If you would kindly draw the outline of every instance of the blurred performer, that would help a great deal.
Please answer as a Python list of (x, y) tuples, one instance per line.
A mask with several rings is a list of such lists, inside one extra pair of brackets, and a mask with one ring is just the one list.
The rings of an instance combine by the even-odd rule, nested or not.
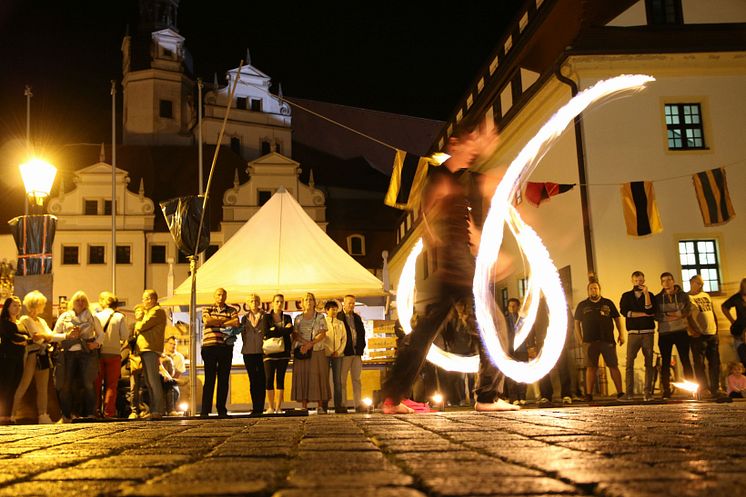
[[(423, 283), (422, 289), (418, 283), (418, 295), (424, 295), (430, 303), (411, 333), (409, 346), (398, 350), (392, 370), (382, 387), (384, 414), (408, 414), (414, 411), (401, 401), (409, 393), (434, 339), (444, 329), (454, 304), (460, 300), (471, 298), (475, 264), (475, 254), (479, 244), (483, 197), (481, 191), (484, 178), (467, 170), (478, 157), (490, 154), (497, 146), (497, 136), (492, 119), (486, 119), (480, 127), (460, 126), (449, 139), (446, 152), (450, 157), (442, 166), (434, 169), (429, 175), (423, 193), (421, 204), (424, 248), (434, 268)], [(482, 411), (515, 410), (519, 408), (498, 398), (505, 379), (492, 364), (479, 340), (480, 368), (475, 392), (476, 396), (475, 410)]]

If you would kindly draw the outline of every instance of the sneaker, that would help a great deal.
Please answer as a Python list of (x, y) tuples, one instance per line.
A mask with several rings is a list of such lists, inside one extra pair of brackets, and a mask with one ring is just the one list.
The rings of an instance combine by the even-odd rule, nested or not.
[(38, 423), (41, 424), (52, 424), (53, 422), (49, 415), (45, 413), (38, 416)]
[(645, 402), (649, 402), (653, 400), (653, 396), (651, 394), (645, 393), (643, 397), (643, 401)]
[(573, 400), (571, 397), (567, 396), (566, 396), (562, 398), (562, 403), (567, 405), (572, 404)]
[(545, 397), (541, 397), (537, 402), (539, 406), (544, 406), (550, 404), (551, 404), (551, 400)]
[(494, 402), (490, 403), (476, 402), (475, 405), (475, 410), (479, 412), (511, 411), (520, 410), (520, 406), (512, 404), (502, 399), (498, 399)]
[(394, 404), (393, 399), (387, 398), (384, 402), (382, 406), (382, 412), (385, 414), (414, 414), (415, 410), (407, 406), (402, 403)]
[(327, 414), (327, 409), (326, 409), (322, 407), (318, 407), (317, 410), (317, 414)]
[(131, 412), (128, 417), (128, 419), (138, 419), (139, 417), (138, 413), (134, 412)]
[(167, 414), (167, 415), (171, 417), (178, 417), (182, 416), (182, 413), (178, 411), (172, 411)]

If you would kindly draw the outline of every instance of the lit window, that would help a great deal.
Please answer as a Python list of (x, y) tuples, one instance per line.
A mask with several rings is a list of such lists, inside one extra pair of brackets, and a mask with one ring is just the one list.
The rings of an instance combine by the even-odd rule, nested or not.
[(62, 265), (75, 265), (79, 264), (79, 248), (76, 246), (62, 246)]
[(525, 297), (528, 287), (528, 278), (520, 278), (518, 281), (518, 292), (519, 298), (521, 298)]
[(668, 150), (681, 150), (704, 149), (705, 146), (700, 104), (696, 103), (682, 103), (680, 104), (665, 104), (664, 109), (667, 130)]
[(710, 239), (708, 240), (683, 240), (679, 242), (679, 253), (682, 272), (682, 285), (685, 291), (689, 291), (690, 287), (689, 281), (692, 276), (699, 274), (703, 278), (704, 284), (704, 291), (709, 292), (719, 292), (721, 288), (720, 279), (719, 257), (717, 251), (717, 245), (715, 240)]
[(96, 245), (89, 245), (88, 250), (88, 264), (94, 265), (95, 264), (105, 264), (105, 247)]
[(365, 239), (363, 235), (355, 234), (357, 235), (351, 235), (347, 237), (348, 253), (353, 256), (365, 256)]

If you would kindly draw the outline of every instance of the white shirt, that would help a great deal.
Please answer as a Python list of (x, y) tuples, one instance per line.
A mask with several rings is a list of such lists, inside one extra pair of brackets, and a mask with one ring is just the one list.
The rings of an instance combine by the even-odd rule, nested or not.
[(343, 355), (346, 344), (346, 329), (343, 322), (338, 318), (333, 320), (328, 316), (326, 316), (327, 331), (324, 343), (326, 355), (331, 356), (336, 353), (336, 356), (340, 357)]
[[(120, 354), (121, 346), (127, 339), (129, 334), (124, 315), (109, 308), (107, 308), (95, 314), (103, 330), (101, 353), (108, 354)], [(109, 321), (108, 326), (104, 330), (105, 324)]]

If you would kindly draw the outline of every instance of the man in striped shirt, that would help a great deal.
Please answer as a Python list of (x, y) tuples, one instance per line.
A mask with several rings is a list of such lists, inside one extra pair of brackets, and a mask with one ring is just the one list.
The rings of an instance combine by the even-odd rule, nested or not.
[(233, 344), (226, 341), (228, 335), (223, 332), (226, 328), (238, 326), (239, 322), (238, 310), (226, 304), (227, 294), (226, 290), (222, 288), (217, 288), (214, 295), (214, 305), (203, 308), (202, 316), (204, 328), (201, 353), (204, 369), (204, 382), (202, 398), (201, 417), (207, 417), (211, 412), (216, 379), (217, 376), (217, 393), (215, 398), (216, 409), (219, 417), (227, 417), (227, 411), (226, 406), (233, 351)]

